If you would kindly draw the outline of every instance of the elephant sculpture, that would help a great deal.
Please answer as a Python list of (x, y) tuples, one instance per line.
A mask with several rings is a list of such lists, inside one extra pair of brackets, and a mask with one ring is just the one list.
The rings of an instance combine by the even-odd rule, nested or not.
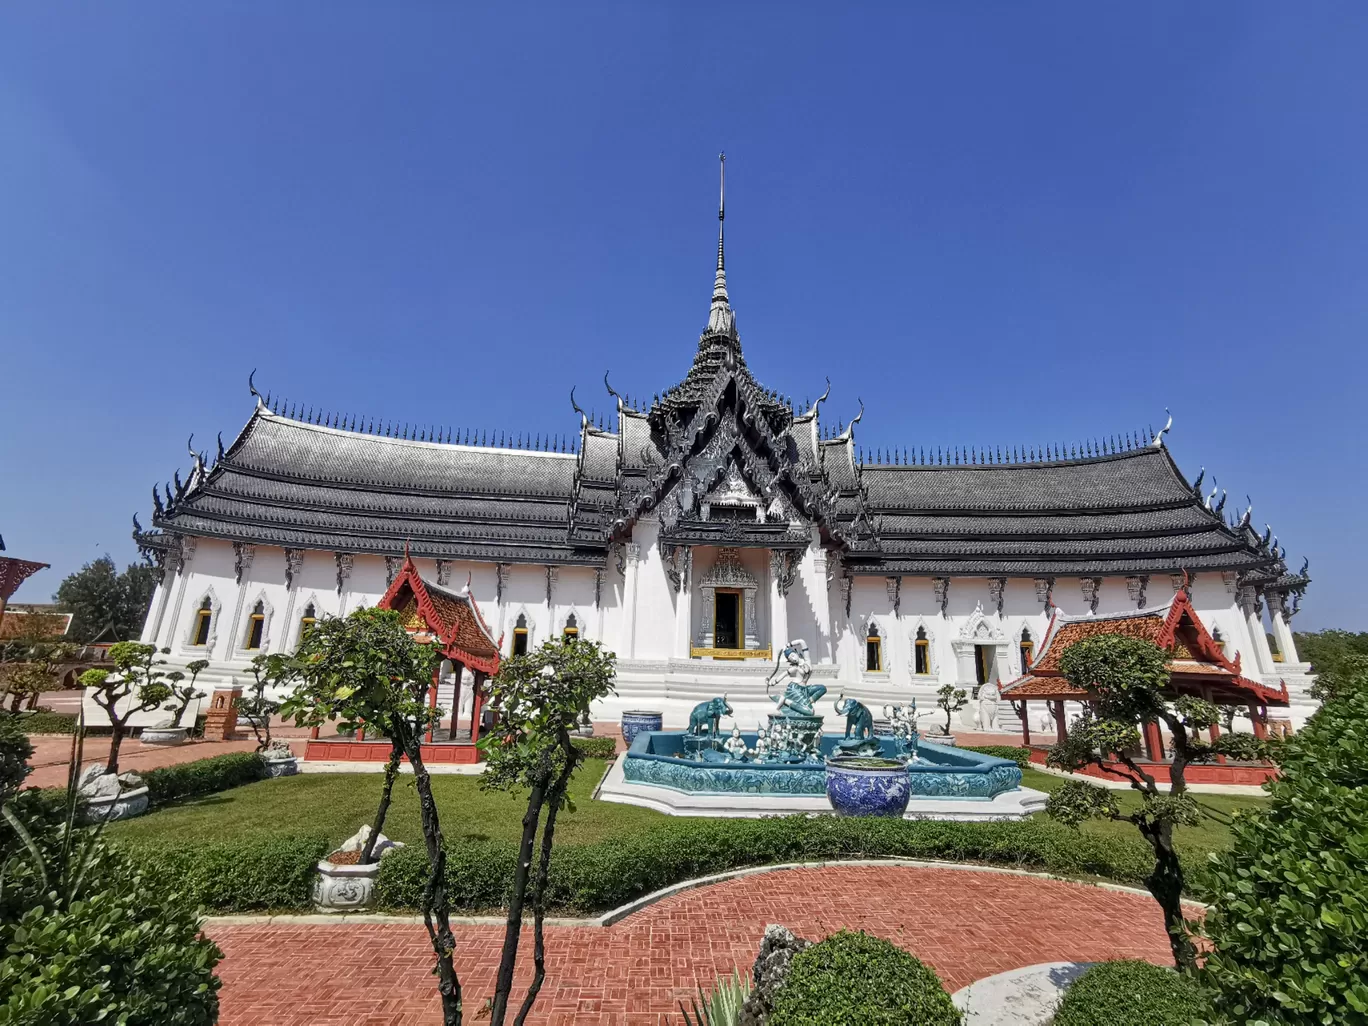
[(873, 715), (866, 706), (854, 699), (842, 696), (835, 702), (835, 710), (837, 714), (846, 716), (845, 738), (863, 741), (873, 737)]
[(707, 700), (696, 705), (691, 713), (687, 733), (697, 736), (706, 736), (716, 737), (719, 730), (719, 723), (722, 716), (734, 714), (725, 695)]

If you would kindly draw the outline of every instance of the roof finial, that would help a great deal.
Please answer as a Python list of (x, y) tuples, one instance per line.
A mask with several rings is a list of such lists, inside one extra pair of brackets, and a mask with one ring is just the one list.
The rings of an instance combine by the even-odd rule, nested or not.
[(737, 338), (734, 314), (730, 307), (726, 284), (724, 248), (725, 194), (725, 153), (720, 153), (719, 158), (720, 173), (718, 257), (712, 301), (706, 334), (722, 334), (733, 339)]

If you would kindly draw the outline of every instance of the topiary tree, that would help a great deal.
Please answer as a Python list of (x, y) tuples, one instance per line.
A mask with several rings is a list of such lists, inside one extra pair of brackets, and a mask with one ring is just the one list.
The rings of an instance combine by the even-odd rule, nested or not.
[(949, 735), (952, 729), (952, 719), (953, 713), (965, 707), (967, 703), (967, 690), (955, 688), (953, 684), (944, 684), (937, 691), (937, 706), (946, 714), (946, 725), (944, 729), (944, 734)]
[(0, 644), (0, 693), (8, 698), (11, 712), (18, 713), (25, 702), (32, 704), (38, 695), (59, 688), (61, 664), (75, 655), (75, 646), (63, 637), (65, 619), (62, 615), (34, 612), (10, 618), (19, 624), (19, 634)]
[(296, 663), (284, 655), (278, 654), (259, 654), (252, 659), (248, 667), (253, 679), (245, 694), (238, 704), (239, 711), (246, 716), (257, 741), (257, 753), (265, 752), (271, 743), (270, 718), (282, 709), (282, 703), (267, 697), (268, 689), (278, 689), (293, 680), (297, 671)]
[(1053, 1026), (1183, 1026), (1211, 1013), (1209, 1000), (1192, 975), (1138, 960), (1116, 960), (1097, 964), (1083, 972), (1064, 994), (1053, 1019)]
[[(129, 733), (128, 723), (135, 714), (156, 708), (173, 696), (173, 690), (167, 682), (168, 674), (158, 668), (167, 662), (163, 659), (157, 659), (158, 651), (155, 646), (136, 642), (120, 642), (110, 646), (109, 657), (116, 667), (114, 672), (100, 669), (87, 670), (79, 679), (83, 686), (93, 691), (92, 700), (104, 710), (110, 721), (112, 734), (109, 753), (106, 763), (106, 774), (117, 774), (119, 753), (122, 742)], [(169, 648), (163, 648), (161, 654), (169, 653)], [(131, 695), (134, 701), (123, 704)]]
[[(487, 762), (480, 786), (489, 789), (527, 789), (529, 797), (510, 900), (503, 949), (492, 1004), (491, 1026), (502, 1026), (513, 981), (525, 902), (530, 882), (534, 920), (534, 976), (514, 1022), (521, 1026), (529, 1013), (545, 977), (543, 923), (546, 891), (558, 810), (571, 804), (566, 791), (573, 773), (585, 756), (571, 735), (592, 702), (613, 692), (615, 655), (591, 640), (553, 638), (531, 653), (505, 659), (491, 685), (491, 701), (500, 711), (500, 724), (479, 742)], [(540, 849), (534, 878), (531, 869), (540, 829)]]
[(201, 659), (192, 661), (185, 666), (190, 674), (187, 684), (185, 673), (179, 670), (168, 673), (165, 678), (173, 698), (163, 708), (174, 713), (173, 725), (181, 725), (181, 720), (192, 700), (205, 697), (205, 693), (196, 688), (197, 677), (210, 665), (208, 660)]
[(328, 618), (314, 624), (296, 655), (291, 669), (300, 682), (280, 710), (300, 726), (319, 726), (326, 720), (340, 720), (341, 729), (354, 729), (363, 723), (391, 740), (391, 751), (379, 810), (362, 861), (369, 861), (387, 811), (400, 756), (406, 756), (413, 767), (430, 873), (423, 897), (424, 920), (436, 958), (444, 1026), (459, 1026), (462, 1015), (461, 987), (452, 959), (455, 944), (450, 925), (445, 850), (436, 803), (420, 749), (423, 732), (440, 717), (440, 710), (430, 709), (425, 700), (442, 655), (434, 646), (418, 643), (405, 629), (397, 611), (364, 607), (343, 618)]
[(1266, 785), (1271, 799), (1267, 809), (1239, 816), (1232, 825), (1233, 844), (1227, 853), (1210, 856), (1213, 902), (1202, 929), (1214, 950), (1205, 957), (1203, 978), (1217, 996), (1217, 1004), (1240, 1022), (1273, 1022), (1292, 1025), (1368, 1023), (1368, 666), (1351, 676), (1352, 668), (1344, 664), (1335, 694), (1280, 750), (1280, 776)]
[[(1126, 782), (1141, 796), (1140, 808), (1124, 814), (1111, 790), (1072, 779), (1051, 794), (1046, 810), (1052, 818), (1074, 827), (1089, 817), (1133, 823), (1154, 852), (1155, 866), (1144, 882), (1162, 908), (1176, 965), (1186, 969), (1195, 965), (1195, 952), (1185, 924), (1181, 902), (1185, 881), (1172, 833), (1177, 825), (1198, 823), (1202, 812), (1187, 791), (1184, 768), (1223, 753), (1240, 758), (1258, 757), (1265, 748), (1249, 735), (1225, 734), (1214, 745), (1202, 741), (1195, 731), (1209, 728), (1220, 712), (1212, 703), (1185, 695), (1170, 703), (1162, 696), (1169, 684), (1168, 654), (1147, 640), (1111, 634), (1089, 637), (1070, 646), (1060, 659), (1060, 668), (1073, 686), (1089, 691), (1092, 708), (1073, 723), (1065, 740), (1049, 749), (1047, 764), (1073, 772), (1091, 766)], [(1140, 725), (1157, 721), (1169, 728), (1172, 750), (1167, 790), (1130, 754), (1140, 746)]]
[(787, 979), (778, 991), (766, 1026), (959, 1026), (963, 1020), (935, 972), (912, 955), (884, 940), (859, 932), (841, 931), (793, 956)]

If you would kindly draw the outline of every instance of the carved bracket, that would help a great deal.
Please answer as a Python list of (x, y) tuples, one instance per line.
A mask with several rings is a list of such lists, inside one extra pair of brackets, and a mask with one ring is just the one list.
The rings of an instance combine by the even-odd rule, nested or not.
[(398, 573), (402, 565), (402, 561), (401, 557), (390, 555), (384, 556), (386, 571), (386, 583), (387, 587), (392, 584)]
[(1135, 603), (1137, 609), (1145, 609), (1147, 602), (1146, 592), (1150, 579), (1149, 575), (1127, 576), (1127, 590), (1131, 601)]
[(1100, 577), (1085, 577), (1080, 580), (1081, 593), (1091, 613), (1096, 613), (1100, 602), (1100, 589), (1102, 581)]
[(235, 579), (237, 584), (241, 584), (245, 572), (251, 567), (254, 557), (256, 547), (253, 543), (239, 542), (233, 542)]
[(995, 607), (998, 617), (1002, 618), (1004, 607), (1004, 597), (1006, 578), (1002, 577), (989, 578), (989, 589), (990, 603)]
[(442, 587), (449, 586), (451, 570), (451, 561), (439, 559), (436, 562), (437, 584)]
[(1043, 611), (1048, 615), (1053, 603), (1052, 593), (1055, 582), (1054, 577), (1034, 578), (1035, 591), (1038, 600), (1042, 603)]
[(947, 615), (948, 601), (948, 593), (950, 581), (949, 577), (932, 577), (933, 593), (943, 618)]
[(337, 594), (341, 594), (346, 582), (351, 576), (354, 564), (354, 554), (349, 552), (335, 552), (336, 572), (336, 582)]
[(284, 550), (285, 562), (285, 573), (287, 589), (293, 589), (297, 578), (302, 567), (303, 549), (287, 548)]

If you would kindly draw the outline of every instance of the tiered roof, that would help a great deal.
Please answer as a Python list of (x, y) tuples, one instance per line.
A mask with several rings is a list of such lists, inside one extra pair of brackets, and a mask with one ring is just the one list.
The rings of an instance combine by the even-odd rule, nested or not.
[(406, 626), (415, 634), (430, 636), (439, 646), (446, 657), (460, 662), (470, 669), (492, 675), (498, 672), (502, 639), (495, 639), (467, 587), (459, 592), (453, 592), (423, 578), (407, 553), (401, 569), (378, 604), (379, 608), (397, 610), (407, 618)]
[(135, 531), (139, 544), (153, 554), (170, 543), (169, 534), (189, 534), (304, 548), (397, 555), (407, 544), (416, 556), (516, 563), (604, 565), (612, 546), (627, 539), (639, 516), (659, 517), (666, 543), (805, 547), (814, 527), (851, 574), (1050, 577), (1232, 571), (1251, 581), (1299, 593), (1310, 578), (1288, 572), (1276, 540), (1252, 531), (1248, 512), (1236, 521), (1180, 473), (1159, 435), (1088, 443), (1083, 447), (943, 452), (865, 459), (854, 443), (855, 421), (836, 433), (820, 423), (821, 398), (806, 412), (758, 382), (747, 367), (727, 292), (722, 229), (709, 319), (686, 377), (643, 408), (608, 389), (616, 404), (616, 423), (603, 430), (580, 411), (580, 432), (570, 443), (477, 445), (441, 429), (395, 430), (345, 417), (295, 413), (258, 395), (256, 408), (238, 438), (210, 465), (198, 454), (188, 481), (154, 494), (156, 532)]

